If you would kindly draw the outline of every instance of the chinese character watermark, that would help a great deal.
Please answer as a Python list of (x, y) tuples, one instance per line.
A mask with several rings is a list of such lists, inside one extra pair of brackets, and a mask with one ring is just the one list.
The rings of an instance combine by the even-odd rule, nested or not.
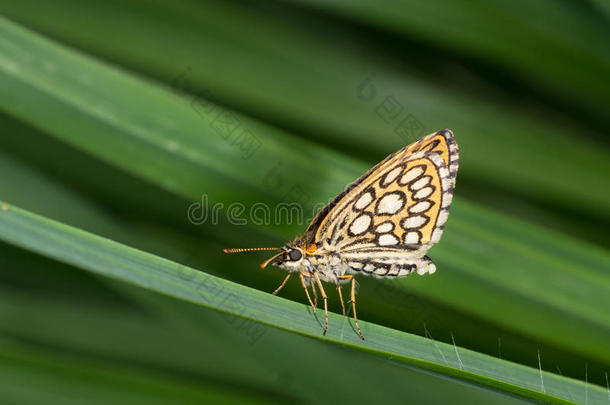
[(242, 158), (246, 160), (252, 157), (261, 147), (262, 143), (258, 137), (249, 129), (244, 126), (239, 116), (233, 112), (221, 107), (212, 94), (206, 90), (199, 90), (195, 89), (188, 76), (192, 67), (188, 66), (185, 70), (176, 76), (171, 82), (172, 89), (181, 95), (186, 97), (191, 107), (202, 119), (206, 120), (211, 128), (226, 142), (233, 147), (236, 151), (240, 153)]
[(415, 118), (414, 115), (406, 111), (404, 107), (393, 94), (378, 97), (377, 86), (373, 83), (376, 73), (372, 73), (362, 81), (358, 86), (356, 90), (356, 95), (361, 102), (370, 103), (375, 102), (374, 110), (377, 116), (387, 124), (394, 127), (394, 132), (404, 141), (408, 143), (412, 142), (425, 134), (425, 128), (422, 123)]

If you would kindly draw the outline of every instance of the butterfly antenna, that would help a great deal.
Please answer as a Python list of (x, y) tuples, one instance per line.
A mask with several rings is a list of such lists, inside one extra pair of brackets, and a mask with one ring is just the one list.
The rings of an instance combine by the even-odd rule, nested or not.
[(266, 247), (261, 247), (259, 248), (233, 248), (223, 249), (224, 254), (225, 253), (235, 253), (251, 251), (275, 250), (278, 250), (278, 248)]

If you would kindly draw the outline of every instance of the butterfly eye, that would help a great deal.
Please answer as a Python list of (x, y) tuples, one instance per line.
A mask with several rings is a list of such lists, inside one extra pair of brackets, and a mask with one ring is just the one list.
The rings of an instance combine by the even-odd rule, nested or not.
[(301, 251), (297, 249), (294, 249), (289, 252), (289, 256), (291, 261), (296, 261), (300, 259), (301, 259), (302, 255)]

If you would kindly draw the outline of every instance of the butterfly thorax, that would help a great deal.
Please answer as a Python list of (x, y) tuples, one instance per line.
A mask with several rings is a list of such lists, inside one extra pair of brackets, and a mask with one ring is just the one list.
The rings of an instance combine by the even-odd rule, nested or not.
[(288, 271), (302, 273), (307, 278), (315, 272), (316, 272), (322, 281), (330, 282), (334, 283), (338, 281), (338, 276), (344, 275), (351, 270), (339, 252), (330, 248), (323, 248), (314, 243), (308, 243), (307, 235), (305, 234), (288, 243), (281, 249), (281, 253), (278, 256), (272, 263), (274, 265)]

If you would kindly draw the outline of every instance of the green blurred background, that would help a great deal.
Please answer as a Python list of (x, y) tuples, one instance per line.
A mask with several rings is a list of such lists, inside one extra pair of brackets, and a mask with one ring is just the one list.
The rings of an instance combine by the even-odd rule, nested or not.
[[(1, 0), (0, 86), (2, 90), (0, 146), (0, 200), (257, 289), (273, 291), (283, 278), (282, 271), (257, 269), (265, 254), (223, 256), (222, 247), (276, 246), (302, 232), (307, 223), (230, 224), (224, 214), (230, 204), (297, 202), (309, 213), (386, 155), (430, 132), (450, 127), (461, 149), (454, 207), (441, 243), (429, 251), (439, 270), (433, 277), (408, 277), (394, 282), (360, 279), (359, 318), (461, 346), (530, 366), (543, 369), (605, 387), (610, 363), (610, 237), (608, 130), (610, 126), (610, 7), (603, 1), (322, 1), (74, 1)], [(134, 403), (269, 402), (369, 401), (384, 392), (386, 402), (402, 402), (401, 393), (416, 403), (458, 400), (489, 402), (486, 393), (424, 377), (410, 369), (406, 380), (373, 357), (270, 328), (259, 341), (216, 313), (87, 274), (80, 270), (3, 243), (0, 247), (1, 370), (6, 403), (46, 403), (50, 397), (62, 403)], [(202, 199), (225, 206), (218, 223), (195, 224), (187, 219), (188, 208)], [(15, 46), (11, 33), (24, 29), (40, 34), (27, 45)], [(301, 286), (293, 280), (280, 295), (304, 302)], [(385, 370), (386, 376), (349, 375), (355, 368)], [(25, 74), (16, 73), (10, 62), (22, 61)], [(331, 292), (330, 308), (340, 310)]]

